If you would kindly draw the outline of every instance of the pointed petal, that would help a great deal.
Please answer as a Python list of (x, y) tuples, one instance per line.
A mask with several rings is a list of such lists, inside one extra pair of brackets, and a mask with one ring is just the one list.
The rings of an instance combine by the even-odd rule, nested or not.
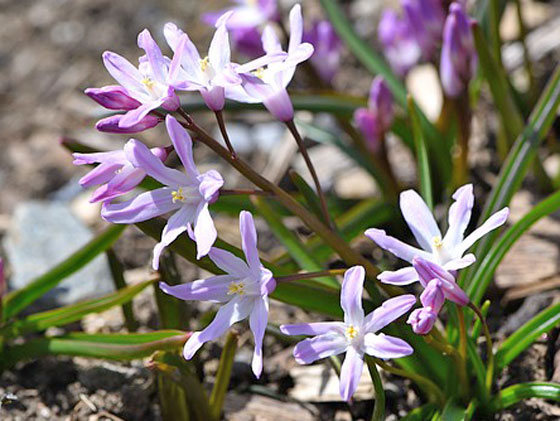
[(407, 267), (394, 271), (385, 271), (380, 274), (377, 278), (382, 282), (386, 284), (403, 286), (404, 285), (408, 285), (418, 281), (418, 275), (413, 267)]
[(348, 346), (348, 343), (344, 335), (336, 332), (331, 332), (307, 339), (300, 342), (295, 346), (293, 354), (296, 360), (300, 364), (309, 364), (317, 360), (344, 352)]
[(199, 183), (199, 191), (203, 198), (208, 201), (212, 203), (217, 199), (219, 194), (219, 190), (223, 187), (224, 181), (220, 173), (215, 170), (210, 170), (205, 173), (198, 176), (197, 180)]
[(295, 324), (281, 325), (280, 328), (281, 332), (287, 335), (306, 335), (313, 336), (325, 334), (331, 332), (337, 332), (340, 334), (344, 334), (345, 328), (345, 324), (341, 322), (317, 322), (315, 323), (309, 323)]
[(457, 255), (461, 255), (473, 245), (477, 241), (482, 237), (493, 230), (503, 225), (506, 221), (508, 217), (509, 213), (509, 208), (505, 207), (491, 216), (478, 228), (465, 238), (463, 242), (458, 246)]
[(214, 247), (212, 247), (209, 252), (208, 255), (213, 262), (222, 270), (227, 273), (234, 275), (239, 278), (243, 278), (246, 277), (249, 271), (249, 268), (245, 262), (241, 259), (230, 252), (225, 250)]
[(414, 236), (422, 248), (427, 251), (431, 251), (434, 237), (439, 237), (441, 241), (441, 234), (439, 229), (431, 212), (422, 198), (413, 190), (408, 190), (400, 193), (400, 208), (404, 218), (411, 230)]
[(112, 204), (104, 204), (101, 213), (102, 218), (109, 222), (120, 224), (130, 224), (145, 221), (165, 214), (178, 208), (180, 204), (173, 203), (171, 195), (172, 189), (166, 188), (160, 188), (154, 190), (142, 193), (133, 199), (125, 202)]
[(136, 67), (123, 57), (115, 53), (109, 51), (103, 52), (103, 61), (106, 68), (109, 73), (118, 83), (128, 90), (134, 92), (144, 92), (144, 87), (141, 82), (142, 76)]
[(76, 165), (82, 165), (98, 163), (117, 164), (124, 165), (127, 161), (124, 153), (121, 149), (116, 151), (103, 152), (93, 153), (73, 153), (72, 155), (74, 159), (73, 164)]
[(268, 25), (264, 28), (261, 39), (263, 44), (264, 51), (268, 54), (272, 54), (282, 52), (282, 47), (278, 38), (272, 26)]
[(186, 34), (174, 24), (169, 22), (164, 25), (163, 33), (166, 40), (169, 46), (174, 53), (178, 47), (182, 36)]
[(143, 143), (131, 138), (126, 144), (124, 148), (127, 158), (135, 167), (142, 168), (146, 173), (160, 182), (171, 187), (177, 187), (187, 185), (189, 181), (186, 176), (177, 170), (166, 167), (159, 158), (156, 157)]
[(445, 295), (443, 289), (443, 284), (441, 280), (437, 279), (432, 279), (428, 284), (420, 296), (420, 301), (424, 307), (430, 307), (433, 312), (438, 313), (441, 309), (444, 303), (445, 299)]
[(448, 271), (454, 271), (462, 269), (469, 266), (475, 262), (476, 258), (474, 254), (471, 253), (466, 255), (461, 258), (455, 259), (448, 262), (444, 265), (444, 269)]
[(364, 319), (364, 311), (362, 305), (362, 300), (363, 286), (365, 278), (365, 269), (361, 266), (355, 266), (345, 271), (344, 278), (342, 285), (341, 296), (341, 306), (344, 311), (344, 322), (348, 325), (361, 326)]
[(199, 174), (194, 162), (193, 153), (193, 144), (190, 135), (172, 115), (168, 114), (165, 121), (166, 123), (167, 130), (173, 144), (174, 148), (178, 155), (184, 167), (187, 174), (190, 178), (195, 179)]
[(227, 301), (230, 297), (228, 294), (228, 289), (230, 284), (235, 278), (229, 275), (219, 275), (204, 279), (177, 285), (169, 285), (163, 282), (160, 282), (159, 286), (161, 290), (167, 294), (186, 301), (194, 300), (220, 302)]
[(109, 200), (122, 195), (131, 191), (140, 184), (145, 177), (146, 173), (141, 169), (133, 167), (130, 163), (121, 168), (121, 170), (104, 186), (96, 190), (89, 201), (93, 203), (102, 200)]
[(364, 326), (364, 330), (368, 332), (376, 332), (383, 328), (409, 311), (416, 302), (416, 296), (409, 294), (399, 296), (386, 300), (382, 305), (366, 316)]
[(418, 273), (423, 286), (426, 287), (431, 280), (436, 279), (442, 280), (442, 285), (446, 298), (462, 306), (468, 304), (469, 299), (465, 292), (458, 286), (453, 275), (439, 265), (435, 263), (419, 258), (415, 258), (413, 263), (414, 267)]
[(345, 401), (349, 401), (357, 389), (363, 369), (363, 356), (356, 351), (354, 347), (350, 346), (347, 350), (345, 358), (341, 368), (340, 381), (340, 394)]
[(265, 297), (259, 298), (255, 300), (254, 306), (249, 319), (250, 328), (254, 336), (255, 345), (252, 363), (252, 370), (256, 377), (259, 378), (262, 372), (263, 362), (262, 348), (265, 331), (267, 325), (269, 308), (268, 298), (266, 295)]
[(194, 233), (197, 245), (197, 260), (207, 255), (217, 238), (217, 232), (210, 213), (208, 209), (208, 204), (205, 202), (199, 210), (194, 223)]
[(454, 193), (452, 197), (455, 201), (449, 208), (448, 219), (448, 230), (444, 238), (444, 244), (448, 249), (452, 249), (462, 242), (465, 231), (470, 221), (472, 210), (474, 203), (473, 187), (471, 183), (461, 187)]
[(159, 260), (164, 248), (174, 242), (179, 235), (186, 231), (189, 223), (192, 223), (195, 217), (197, 208), (191, 205), (183, 205), (180, 209), (171, 216), (168, 221), (163, 230), (160, 242), (154, 247), (152, 266), (154, 270), (159, 270)]
[(217, 338), (224, 334), (230, 326), (237, 322), (246, 318), (252, 310), (254, 300), (246, 297), (240, 298), (236, 297), (220, 308), (212, 322), (202, 331), (194, 333), (189, 339), (185, 345), (183, 353), (185, 359), (190, 360), (201, 346), (206, 342)]
[(301, 8), (301, 5), (297, 4), (292, 7), (289, 15), (290, 27), (290, 36), (288, 49), (288, 53), (291, 53), (293, 51), (301, 44), (303, 35), (303, 20)]
[(122, 168), (122, 164), (118, 164), (102, 163), (96, 167), (80, 178), (79, 183), (82, 187), (90, 187), (94, 185), (104, 184), (110, 180), (115, 176), (117, 171)]
[(364, 338), (365, 352), (369, 355), (384, 359), (399, 358), (411, 355), (414, 351), (412, 347), (402, 339), (380, 333), (380, 334), (367, 333)]
[[(153, 101), (145, 103), (139, 107), (135, 109), (131, 110), (126, 113), (119, 119), (118, 123), (118, 127), (122, 129), (129, 129), (134, 126), (140, 123), (152, 111), (162, 105), (163, 100), (158, 101)], [(153, 124), (151, 121), (149, 123)]]
[(229, 40), (229, 36), (225, 22), (219, 22), (212, 40), (210, 44), (208, 55), (210, 63), (216, 72), (220, 72), (231, 60), (231, 54)]
[(159, 82), (166, 85), (167, 79), (167, 67), (162, 53), (159, 47), (156, 43), (148, 30), (144, 29), (138, 36), (138, 47), (145, 50), (147, 58), (151, 68), (154, 78)]
[(252, 214), (247, 211), (241, 211), (239, 218), (240, 229), (242, 244), (242, 248), (245, 254), (247, 262), (251, 270), (256, 270), (260, 271), (262, 265), (260, 261), (257, 246), (257, 235)]
[(366, 230), (365, 235), (375, 242), (380, 247), (390, 252), (396, 256), (410, 263), (415, 257), (419, 256), (427, 259), (431, 259), (431, 254), (402, 242), (396, 238), (386, 235), (385, 231), (378, 229), (373, 228)]

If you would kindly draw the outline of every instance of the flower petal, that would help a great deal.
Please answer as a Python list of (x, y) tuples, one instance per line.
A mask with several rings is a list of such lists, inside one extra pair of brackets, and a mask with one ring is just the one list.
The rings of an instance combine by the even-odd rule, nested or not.
[(455, 271), (469, 266), (475, 262), (476, 258), (474, 254), (471, 253), (466, 255), (461, 258), (454, 259), (448, 262), (444, 265), (444, 269), (448, 271)]
[(114, 163), (115, 164), (106, 163), (102, 163), (96, 167), (80, 178), (79, 183), (82, 187), (90, 187), (94, 185), (104, 184), (112, 179), (116, 174), (118, 170), (122, 168), (122, 164)]
[(231, 60), (231, 54), (229, 40), (229, 36), (226, 25), (226, 22), (220, 20), (210, 44), (208, 55), (210, 63), (216, 72), (220, 72)]
[(263, 362), (262, 348), (265, 331), (267, 325), (269, 308), (268, 297), (264, 295), (264, 297), (256, 299), (250, 315), (249, 322), (250, 328), (254, 336), (255, 345), (252, 363), (252, 370), (256, 377), (259, 378), (262, 372)]
[(454, 193), (452, 197), (455, 201), (449, 208), (448, 217), (448, 228), (443, 241), (447, 249), (452, 249), (462, 242), (465, 231), (470, 221), (472, 210), (474, 203), (473, 187), (471, 183), (461, 187)]
[(197, 245), (197, 260), (207, 255), (217, 238), (217, 232), (210, 213), (208, 209), (208, 204), (204, 202), (199, 209), (194, 224), (194, 234)]
[(377, 278), (382, 282), (386, 284), (403, 286), (404, 285), (408, 285), (418, 281), (418, 275), (413, 267), (407, 267), (394, 271), (385, 271), (380, 274)]
[(295, 346), (293, 354), (296, 360), (300, 364), (309, 364), (317, 360), (344, 352), (348, 346), (347, 338), (342, 334), (334, 332), (330, 332), (312, 338), (306, 339), (300, 342)]
[(209, 252), (208, 255), (213, 262), (221, 269), (225, 272), (229, 274), (234, 275), (239, 278), (243, 278), (246, 277), (249, 271), (249, 268), (245, 262), (241, 259), (230, 252), (225, 250), (214, 247), (212, 247)]
[(418, 273), (423, 286), (426, 287), (431, 280), (438, 279), (442, 282), (442, 287), (446, 298), (462, 306), (468, 304), (469, 299), (465, 292), (458, 286), (453, 275), (439, 265), (435, 263), (419, 258), (415, 258), (413, 263), (414, 267)]
[(365, 335), (364, 340), (365, 352), (369, 355), (379, 358), (385, 359), (394, 358), (399, 358), (411, 355), (414, 351), (412, 347), (402, 339), (380, 333), (380, 334), (369, 333)]
[(371, 332), (376, 332), (383, 328), (400, 317), (412, 308), (416, 302), (416, 296), (409, 294), (399, 296), (386, 300), (382, 305), (366, 316), (364, 326), (364, 331)]
[(303, 20), (301, 8), (301, 5), (297, 4), (292, 7), (289, 14), (290, 28), (290, 36), (288, 48), (288, 52), (289, 54), (293, 51), (302, 43), (303, 31)]
[(218, 171), (214, 170), (210, 170), (205, 173), (198, 176), (197, 180), (199, 183), (199, 191), (203, 198), (208, 201), (212, 203), (218, 198), (219, 192), (223, 185), (224, 181), (221, 175)]
[(341, 306), (344, 311), (344, 323), (348, 325), (361, 326), (364, 319), (364, 311), (362, 305), (363, 286), (365, 278), (365, 269), (361, 266), (355, 266), (345, 271), (344, 278), (342, 285), (341, 296)]
[(72, 155), (74, 159), (73, 164), (76, 165), (82, 165), (98, 163), (117, 164), (124, 165), (127, 161), (124, 152), (121, 150), (114, 151), (93, 153), (73, 153)]
[(261, 37), (264, 51), (268, 54), (272, 54), (282, 52), (282, 47), (278, 38), (272, 26), (267, 25), (264, 29)]
[(151, 68), (154, 78), (159, 82), (166, 85), (167, 79), (167, 67), (162, 53), (159, 47), (156, 43), (148, 30), (144, 29), (138, 36), (137, 43), (139, 48), (145, 50), (147, 58)]
[(144, 93), (144, 85), (141, 83), (142, 77), (138, 69), (123, 57), (115, 53), (106, 50), (102, 55), (104, 64), (107, 70), (116, 81), (126, 89), (133, 92), (140, 93)]
[(199, 174), (194, 162), (193, 153), (193, 144), (190, 135), (172, 115), (168, 114), (165, 121), (168, 133), (173, 144), (175, 150), (184, 166), (187, 175), (193, 179), (195, 179)]
[(257, 247), (257, 235), (252, 214), (247, 211), (241, 211), (239, 218), (240, 229), (242, 244), (242, 248), (245, 254), (247, 262), (251, 270), (260, 272), (261, 264)]
[(187, 185), (189, 181), (186, 176), (177, 170), (166, 167), (159, 158), (156, 157), (143, 143), (131, 138), (126, 144), (124, 148), (127, 158), (135, 167), (142, 168), (146, 173), (160, 182), (171, 187), (178, 187)]
[(441, 233), (430, 210), (422, 198), (413, 190), (408, 190), (400, 193), (400, 208), (404, 218), (411, 230), (414, 236), (422, 248), (428, 252), (432, 251), (434, 237), (439, 237), (441, 241)]
[(319, 335), (331, 332), (337, 332), (344, 335), (345, 328), (345, 324), (341, 322), (316, 322), (314, 323), (290, 324), (280, 326), (280, 331), (287, 335), (308, 335), (312, 336)]
[(505, 207), (491, 216), (478, 228), (465, 238), (463, 242), (458, 246), (457, 254), (460, 255), (470, 248), (472, 245), (482, 237), (493, 230), (503, 225), (506, 221), (508, 217), (509, 213), (509, 208)]
[(385, 231), (378, 229), (372, 228), (365, 231), (365, 235), (375, 242), (380, 247), (390, 252), (396, 256), (410, 263), (415, 257), (419, 256), (427, 259), (431, 259), (431, 254), (402, 242), (396, 238), (386, 235)]
[(112, 204), (105, 203), (102, 209), (101, 214), (102, 218), (109, 222), (120, 224), (130, 224), (145, 221), (161, 215), (165, 214), (178, 208), (180, 204), (173, 203), (171, 194), (172, 190), (168, 188), (160, 188), (154, 190), (142, 193), (133, 199), (125, 202)]
[(133, 167), (130, 163), (123, 166), (119, 172), (106, 184), (97, 189), (91, 197), (90, 202), (93, 203), (100, 201), (107, 201), (122, 195), (131, 191), (137, 186), (138, 186), (145, 177), (146, 173), (141, 169)]
[(186, 301), (194, 300), (218, 302), (226, 302), (230, 297), (228, 293), (230, 283), (236, 279), (232, 276), (228, 275), (219, 275), (217, 276), (213, 276), (206, 279), (175, 285), (169, 285), (164, 282), (160, 282), (159, 286), (161, 290), (167, 294)]
[(189, 339), (185, 345), (183, 353), (185, 359), (190, 360), (201, 346), (206, 342), (214, 339), (224, 334), (230, 326), (237, 322), (246, 318), (250, 313), (253, 307), (254, 299), (244, 297), (240, 298), (236, 297), (220, 308), (212, 322), (202, 331), (194, 333)]
[(356, 351), (354, 347), (350, 346), (347, 350), (345, 358), (341, 368), (340, 381), (340, 394), (345, 401), (349, 401), (357, 389), (361, 376), (363, 368), (363, 356)]
[(144, 118), (148, 116), (151, 111), (161, 106), (164, 101), (159, 99), (158, 101), (153, 101), (147, 102), (135, 109), (129, 111), (125, 114), (119, 119), (118, 124), (119, 128), (125, 129), (129, 129), (143, 121)]

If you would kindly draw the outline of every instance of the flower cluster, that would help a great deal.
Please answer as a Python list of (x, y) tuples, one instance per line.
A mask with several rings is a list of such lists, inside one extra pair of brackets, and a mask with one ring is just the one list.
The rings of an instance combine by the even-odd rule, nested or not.
[(384, 11), (378, 26), (378, 38), (383, 47), (384, 53), (392, 68), (401, 75), (405, 75), (410, 69), (420, 62), (438, 62), (438, 51), (442, 51), (439, 60), (440, 76), (445, 93), (450, 97), (456, 97), (464, 92), (468, 83), (474, 74), (477, 64), (477, 58), (470, 26), (472, 21), (467, 15), (462, 4), (457, 2), (450, 4), (448, 14), (441, 0), (402, 0), (403, 13), (401, 17), (393, 10)]

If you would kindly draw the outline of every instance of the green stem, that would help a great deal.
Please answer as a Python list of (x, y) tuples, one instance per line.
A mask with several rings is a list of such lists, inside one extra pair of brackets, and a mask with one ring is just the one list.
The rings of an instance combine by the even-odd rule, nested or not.
[(242, 195), (259, 196), (273, 196), (273, 194), (269, 192), (260, 190), (250, 189), (220, 189), (220, 196)]
[(385, 418), (385, 394), (381, 378), (377, 369), (375, 362), (372, 357), (366, 355), (365, 359), (367, 364), (374, 388), (375, 394), (375, 401), (373, 413), (371, 419), (373, 421), (383, 421)]
[[(109, 248), (106, 252), (115, 289), (120, 290), (127, 287), (123, 272), (123, 267), (117, 256), (112, 248)], [(128, 332), (135, 332), (138, 327), (138, 323), (135, 318), (131, 301), (121, 305), (122, 312)]]
[(220, 360), (215, 382), (209, 400), (210, 411), (214, 420), (219, 420), (221, 414), (227, 391), (230, 382), (232, 369), (238, 341), (238, 334), (230, 331), (227, 336), (225, 344), (221, 354)]
[(468, 164), (469, 142), (471, 131), (471, 118), (472, 114), (470, 108), (468, 92), (464, 92), (461, 96), (454, 101), (455, 110), (457, 116), (459, 133), (458, 134), (458, 141), (456, 147), (456, 153), (453, 154), (454, 166), (454, 185), (457, 187), (465, 184), (468, 180)]
[(488, 391), (491, 392), (492, 388), (493, 379), (494, 371), (494, 362), (493, 345), (492, 340), (488, 326), (484, 317), (481, 311), (476, 305), (471, 302), (468, 305), (475, 313), (479, 319), (482, 325), (484, 334), (486, 338), (487, 354), (487, 363), (486, 386)]
[(219, 111), (215, 111), (216, 120), (217, 120), (220, 131), (229, 151), (232, 157), (235, 158), (236, 154), (229, 138), (225, 124), (223, 116), (223, 112), (221, 110)]
[(347, 269), (334, 269), (328, 270), (314, 272), (300, 273), (290, 275), (278, 276), (274, 276), (277, 283), (284, 282), (289, 282), (299, 280), (303, 280), (312, 279), (325, 276), (332, 276), (343, 275)]
[(459, 372), (460, 377), (464, 388), (463, 393), (464, 396), (468, 396), (470, 392), (470, 386), (468, 381), (466, 364), (467, 358), (467, 333), (465, 321), (464, 314), (462, 307), (458, 306), (457, 311), (459, 323), (459, 331), (460, 335), (459, 346), (459, 354), (461, 357), (462, 363)]
[(524, 21), (523, 16), (522, 4), (520, 0), (515, 0), (517, 18), (519, 29), (519, 39), (522, 45), (523, 49), (524, 65), (529, 81), (529, 97), (532, 105), (535, 93), (535, 78), (532, 64), (526, 40), (527, 32), (527, 28)]

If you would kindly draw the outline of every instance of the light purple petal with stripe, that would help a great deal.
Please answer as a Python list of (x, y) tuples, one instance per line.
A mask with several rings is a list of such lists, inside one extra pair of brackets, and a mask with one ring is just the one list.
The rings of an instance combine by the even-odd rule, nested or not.
[(390, 252), (396, 256), (410, 263), (417, 256), (429, 259), (431, 258), (431, 254), (402, 242), (395, 238), (387, 235), (384, 230), (372, 228), (365, 231), (365, 235), (375, 242), (380, 247)]
[(290, 36), (288, 48), (288, 53), (290, 54), (302, 43), (303, 31), (303, 20), (301, 8), (301, 5), (297, 4), (292, 7), (289, 14), (290, 28)]
[(186, 129), (182, 127), (180, 123), (171, 115), (167, 115), (165, 122), (169, 136), (178, 155), (184, 167), (187, 174), (191, 179), (195, 179), (199, 174), (199, 173), (194, 162), (193, 153), (193, 145), (192, 140)]
[(314, 336), (323, 334), (331, 332), (336, 332), (343, 335), (345, 331), (345, 324), (341, 322), (317, 322), (313, 323), (289, 324), (280, 326), (281, 332), (287, 335), (305, 335)]
[(448, 262), (444, 265), (444, 269), (448, 271), (454, 271), (462, 269), (469, 266), (475, 262), (476, 258), (474, 254), (470, 253), (460, 258), (454, 259)]
[(463, 242), (458, 246), (458, 254), (460, 255), (470, 248), (472, 245), (482, 237), (497, 228), (503, 225), (506, 221), (509, 215), (509, 208), (505, 207), (491, 216), (478, 228), (465, 238)]
[(252, 214), (247, 211), (241, 211), (239, 218), (240, 229), (242, 244), (242, 248), (245, 254), (249, 266), (251, 270), (260, 272), (261, 266), (257, 246), (257, 235)]
[(162, 84), (166, 84), (167, 74), (167, 68), (166, 63), (159, 47), (156, 43), (148, 30), (144, 29), (138, 36), (137, 42), (139, 48), (143, 49), (145, 52), (153, 74), (155, 79)]
[(110, 204), (104, 204), (101, 213), (102, 218), (109, 222), (121, 224), (130, 224), (145, 221), (163, 215), (180, 207), (181, 203), (173, 203), (171, 194), (172, 189), (165, 187), (142, 193), (133, 199), (122, 203)]
[(121, 149), (116, 151), (103, 152), (93, 153), (73, 153), (72, 155), (74, 159), (73, 164), (76, 165), (81, 165), (98, 163), (117, 164), (124, 165), (127, 161), (124, 153)]
[(153, 101), (147, 102), (135, 109), (129, 111), (121, 117), (118, 123), (119, 128), (125, 129), (129, 129), (134, 126), (138, 125), (152, 111), (158, 108), (163, 104), (164, 100)]
[(182, 187), (189, 184), (189, 180), (184, 174), (177, 170), (166, 167), (143, 143), (131, 138), (125, 145), (124, 149), (126, 156), (131, 163), (135, 166), (143, 169), (146, 173), (160, 182), (171, 187)]
[(227, 30), (226, 23), (222, 18), (227, 18), (227, 16), (223, 16), (217, 24), (216, 30), (210, 44), (208, 54), (209, 60), (215, 71), (220, 72), (231, 60), (231, 54), (229, 40), (229, 35)]
[(197, 245), (197, 260), (207, 255), (217, 238), (217, 233), (210, 213), (208, 209), (208, 204), (204, 202), (199, 209), (194, 222), (194, 234)]
[(424, 307), (429, 307), (436, 313), (440, 311), (444, 303), (445, 299), (445, 295), (443, 289), (443, 282), (438, 279), (432, 279), (428, 284), (420, 296), (420, 301)]
[(382, 282), (386, 284), (394, 285), (398, 285), (402, 286), (411, 284), (418, 281), (418, 276), (416, 272), (413, 267), (407, 267), (394, 271), (385, 271), (380, 274), (377, 278)]
[(208, 255), (213, 262), (222, 270), (227, 273), (234, 275), (239, 278), (243, 278), (247, 276), (249, 271), (249, 268), (245, 262), (240, 258), (236, 256), (232, 253), (228, 251), (214, 247), (212, 247), (209, 252)]
[(199, 191), (203, 198), (208, 201), (212, 203), (217, 199), (219, 194), (219, 190), (223, 187), (224, 181), (220, 173), (215, 170), (210, 170), (205, 173), (198, 176), (197, 180), (199, 184)]
[(340, 381), (340, 394), (345, 401), (349, 401), (357, 389), (363, 369), (363, 355), (361, 355), (356, 351), (354, 347), (349, 347), (347, 350), (346, 355), (341, 368)]
[(262, 372), (263, 364), (262, 348), (265, 331), (267, 325), (269, 308), (268, 297), (264, 296), (255, 300), (253, 308), (250, 315), (249, 322), (250, 328), (253, 334), (255, 343), (254, 352), (252, 360), (252, 370), (256, 377), (259, 378)]
[(364, 311), (362, 305), (362, 300), (363, 286), (365, 278), (365, 269), (361, 266), (355, 266), (345, 271), (344, 278), (342, 285), (341, 296), (341, 307), (344, 312), (344, 322), (348, 325), (361, 326), (364, 319)]
[(426, 287), (431, 280), (438, 279), (442, 281), (442, 285), (446, 298), (462, 306), (468, 304), (469, 299), (465, 292), (458, 286), (452, 274), (437, 264), (420, 258), (415, 258), (413, 263), (414, 267), (418, 273), (423, 286)]
[(415, 238), (423, 249), (430, 252), (432, 251), (434, 237), (439, 237), (441, 241), (441, 233), (430, 210), (422, 198), (413, 190), (408, 190), (400, 193), (400, 208), (404, 218), (411, 230)]
[(369, 355), (374, 356), (378, 358), (385, 359), (399, 358), (411, 355), (414, 351), (412, 347), (402, 339), (380, 333), (380, 334), (367, 333), (364, 338), (365, 352)]
[(456, 201), (450, 206), (448, 214), (448, 229), (443, 240), (445, 247), (449, 249), (452, 249), (461, 243), (465, 231), (470, 221), (472, 210), (474, 203), (473, 187), (472, 184), (468, 184), (461, 187), (451, 197)]
[(83, 187), (90, 187), (94, 185), (104, 184), (113, 178), (118, 170), (122, 168), (122, 164), (118, 164), (102, 163), (90, 171), (81, 178), (80, 177), (79, 184)]
[(263, 50), (268, 54), (278, 53), (282, 52), (282, 47), (278, 38), (272, 26), (268, 25), (264, 28), (262, 35)]
[(140, 184), (147, 174), (141, 169), (133, 167), (130, 163), (121, 168), (121, 170), (105, 185), (96, 190), (90, 199), (90, 203), (94, 203), (100, 201), (106, 201), (122, 195), (131, 191)]
[(296, 345), (293, 352), (294, 357), (299, 364), (309, 364), (317, 360), (342, 353), (348, 348), (348, 343), (346, 337), (342, 334), (330, 332), (315, 337), (303, 340)]
[(138, 69), (123, 57), (115, 53), (108, 51), (103, 53), (103, 61), (107, 70), (116, 81), (126, 89), (127, 89), (132, 96), (136, 93), (141, 93), (143, 96), (144, 86), (141, 82), (143, 78)]
[(219, 275), (204, 279), (177, 285), (169, 285), (164, 282), (160, 282), (159, 286), (162, 291), (168, 294), (185, 301), (195, 300), (217, 302), (224, 302), (230, 299), (232, 297), (228, 293), (230, 283), (234, 281), (235, 277), (228, 275)]
[(416, 302), (416, 296), (409, 294), (399, 296), (386, 300), (382, 305), (366, 316), (364, 324), (364, 330), (368, 332), (376, 332), (380, 330), (409, 311)]

